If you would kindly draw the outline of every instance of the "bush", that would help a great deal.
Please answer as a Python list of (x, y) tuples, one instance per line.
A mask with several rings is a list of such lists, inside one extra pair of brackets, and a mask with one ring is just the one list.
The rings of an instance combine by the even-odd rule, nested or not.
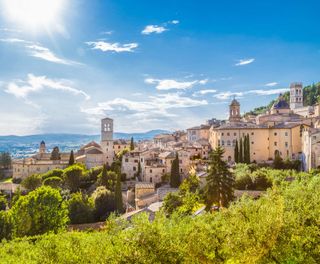
[(41, 175), (37, 174), (32, 174), (34, 175), (29, 176), (22, 181), (21, 184), (26, 189), (31, 191), (34, 190), (42, 185), (42, 179)]
[(43, 181), (43, 185), (52, 187), (53, 188), (61, 188), (63, 184), (63, 180), (59, 177), (55, 176), (47, 178)]
[(42, 179), (44, 180), (48, 178), (55, 177), (63, 178), (63, 170), (61, 169), (54, 169), (52, 170), (51, 170), (43, 174), (42, 175)]
[(104, 221), (110, 213), (114, 211), (115, 209), (115, 198), (114, 193), (102, 186), (99, 186), (92, 195), (92, 198), (94, 202), (95, 212), (95, 219), (98, 221)]
[(65, 228), (68, 221), (68, 212), (66, 207), (58, 190), (52, 188), (47, 186), (43, 186), (21, 197), (16, 201), (11, 210), (14, 224), (14, 232), (16, 237), (31, 236), (52, 232), (58, 233), (57, 232)]
[(69, 189), (72, 192), (78, 192), (81, 184), (81, 179), (83, 175), (84, 170), (83, 167), (82, 167), (77, 164), (70, 166), (64, 170), (64, 174), (63, 175), (65, 187)]
[(2, 211), (6, 210), (7, 202), (7, 201), (6, 197), (0, 194), (0, 211)]
[(12, 217), (10, 212), (0, 211), (0, 243), (2, 239), (10, 239), (12, 238), (13, 230), (13, 224)]
[(92, 199), (85, 195), (79, 192), (77, 193), (72, 194), (70, 199), (67, 203), (69, 211), (69, 216), (71, 224), (76, 224), (89, 223), (93, 222), (94, 218), (94, 204)]

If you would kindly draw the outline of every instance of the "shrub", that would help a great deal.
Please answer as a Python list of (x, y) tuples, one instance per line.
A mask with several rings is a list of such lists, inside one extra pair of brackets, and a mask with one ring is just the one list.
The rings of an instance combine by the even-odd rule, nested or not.
[(115, 200), (114, 193), (102, 186), (101, 186), (96, 189), (92, 195), (92, 198), (94, 202), (95, 212), (95, 217), (97, 221), (104, 221), (110, 213), (114, 211), (115, 209)]
[(85, 195), (79, 192), (71, 195), (71, 198), (67, 202), (68, 207), (69, 211), (69, 216), (71, 224), (76, 224), (89, 223), (93, 221), (94, 219), (94, 204), (92, 199)]

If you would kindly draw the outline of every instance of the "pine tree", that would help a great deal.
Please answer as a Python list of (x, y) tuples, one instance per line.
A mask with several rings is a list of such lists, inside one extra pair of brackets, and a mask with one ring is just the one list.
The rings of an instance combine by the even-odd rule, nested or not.
[(220, 207), (224, 207), (228, 205), (231, 200), (232, 202), (233, 196), (234, 176), (229, 170), (226, 163), (223, 159), (224, 150), (219, 146), (210, 154), (210, 163), (208, 172), (206, 188), (205, 187), (206, 195), (206, 202), (205, 200), (207, 210), (211, 210), (210, 209), (214, 203), (219, 205)]
[(173, 160), (171, 168), (170, 182), (170, 186), (174, 188), (178, 188), (180, 184), (180, 177), (179, 164), (179, 160), (178, 153), (176, 153), (176, 158)]
[(243, 142), (241, 137), (240, 139), (240, 143), (239, 146), (240, 144), (239, 151), (239, 163), (243, 163), (244, 159), (243, 161)]
[(236, 142), (234, 150), (234, 159), (237, 164), (239, 161), (239, 151), (238, 140), (236, 140)]
[(116, 210), (119, 214), (123, 213), (124, 210), (123, 205), (122, 193), (121, 184), (120, 175), (117, 175), (117, 178), (115, 192), (115, 206)]
[(133, 151), (135, 147), (134, 146), (134, 141), (133, 137), (131, 137), (130, 150)]
[(73, 165), (75, 163), (74, 154), (73, 150), (72, 149), (70, 154), (69, 161), (69, 166)]
[(141, 167), (141, 163), (139, 160), (138, 165), (138, 170), (136, 174), (136, 175), (139, 181), (140, 179), (141, 181), (141, 174), (142, 168)]

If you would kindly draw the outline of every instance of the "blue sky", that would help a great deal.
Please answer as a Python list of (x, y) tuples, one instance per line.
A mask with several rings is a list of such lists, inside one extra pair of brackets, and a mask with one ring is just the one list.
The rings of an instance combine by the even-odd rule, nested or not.
[(57, 0), (57, 6), (50, 6), (50, 0), (0, 0), (0, 135), (14, 134), (19, 135), (42, 133), (68, 133), (99, 134), (99, 119), (106, 116), (114, 118), (116, 131), (126, 132), (145, 131), (158, 128), (172, 130), (189, 128), (213, 117), (226, 119), (230, 100), (235, 96), (240, 100), (242, 112), (267, 103), (281, 92), (285, 91), (291, 82), (298, 81), (308, 84), (320, 81), (320, 3), (316, 1), (183, 1), (165, 0), (159, 1), (103, 0)]

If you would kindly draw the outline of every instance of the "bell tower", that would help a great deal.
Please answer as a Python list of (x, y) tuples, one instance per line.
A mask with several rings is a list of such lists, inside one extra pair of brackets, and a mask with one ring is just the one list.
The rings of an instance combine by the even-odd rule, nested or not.
[(114, 159), (113, 140), (113, 119), (109, 118), (105, 118), (101, 120), (101, 145), (103, 152), (105, 156), (105, 160), (106, 164), (111, 165)]
[(291, 83), (290, 86), (290, 109), (292, 110), (303, 107), (303, 84), (301, 83), (295, 82), (297, 83)]
[(229, 106), (229, 121), (232, 122), (239, 122), (241, 118), (240, 111), (240, 103), (234, 98)]

